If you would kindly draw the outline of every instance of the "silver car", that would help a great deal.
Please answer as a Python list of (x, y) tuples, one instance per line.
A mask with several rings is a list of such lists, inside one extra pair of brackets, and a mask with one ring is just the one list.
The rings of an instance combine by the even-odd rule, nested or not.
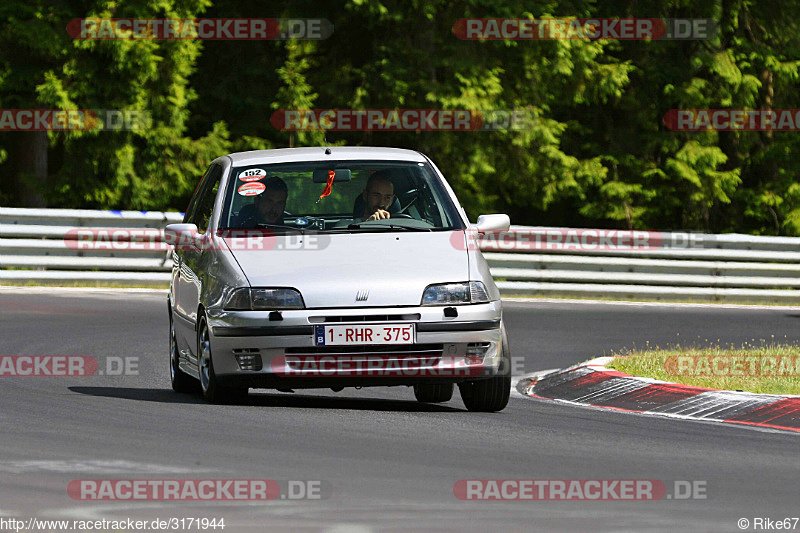
[(404, 149), (357, 147), (323, 147), (254, 151), (229, 154), (213, 161), (195, 190), (182, 224), (168, 225), (164, 237), (174, 246), (169, 302), (171, 384), (176, 392), (191, 392), (198, 387), (210, 402), (241, 401), (252, 387), (292, 392), (296, 389), (410, 385), (418, 402), (449, 402), (457, 384), (465, 406), (472, 411), (499, 411), (507, 405), (511, 387), (510, 356), (499, 293), (474, 237), (478, 232), (509, 229), (507, 214), (482, 215), (471, 225), (447, 181), (428, 156)]

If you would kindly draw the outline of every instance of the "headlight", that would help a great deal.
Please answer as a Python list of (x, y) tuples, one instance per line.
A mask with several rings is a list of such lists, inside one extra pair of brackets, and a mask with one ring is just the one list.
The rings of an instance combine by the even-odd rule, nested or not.
[(252, 310), (250, 292), (250, 288), (240, 288), (232, 291), (225, 300), (223, 307), (226, 310)]
[(302, 297), (297, 290), (289, 288), (239, 288), (230, 293), (223, 306), (224, 310), (270, 310), (305, 309)]
[(451, 283), (431, 285), (426, 288), (423, 295), (421, 305), (452, 305), (490, 302), (487, 289), (483, 283), (478, 281), (471, 282)]
[(300, 294), (296, 289), (251, 289), (251, 297), (254, 310), (269, 309), (304, 309), (304, 303)]

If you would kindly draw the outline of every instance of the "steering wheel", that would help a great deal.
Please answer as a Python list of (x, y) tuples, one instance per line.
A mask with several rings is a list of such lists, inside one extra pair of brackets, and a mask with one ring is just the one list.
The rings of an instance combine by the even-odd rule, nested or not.
[(403, 218), (414, 219), (414, 217), (406, 213), (398, 212), (396, 213), (390, 213), (390, 218)]
[(404, 215), (408, 218), (414, 218), (409, 215), (405, 215), (405, 211), (412, 205), (418, 201), (420, 193), (420, 189), (412, 189), (403, 194), (403, 198), (409, 198), (409, 202), (397, 212), (392, 215)]

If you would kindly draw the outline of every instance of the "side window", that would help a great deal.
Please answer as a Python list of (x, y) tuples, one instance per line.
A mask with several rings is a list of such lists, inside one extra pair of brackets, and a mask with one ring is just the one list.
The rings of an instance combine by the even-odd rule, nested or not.
[(213, 212), (214, 204), (221, 180), (222, 172), (222, 167), (218, 165), (214, 165), (209, 170), (201, 183), (199, 193), (196, 199), (193, 199), (190, 211), (187, 215), (189, 218), (188, 222), (196, 224), (200, 233), (205, 233), (208, 227)]
[(194, 215), (197, 209), (198, 202), (208, 178), (212, 170), (216, 166), (210, 166), (203, 175), (196, 186), (189, 203), (183, 221), (185, 223), (192, 223)]

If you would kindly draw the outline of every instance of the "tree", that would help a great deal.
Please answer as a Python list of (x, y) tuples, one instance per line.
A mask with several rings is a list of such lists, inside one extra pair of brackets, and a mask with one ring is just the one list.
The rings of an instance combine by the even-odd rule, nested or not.
[[(209, 4), (208, 0), (164, 0), (152, 9), (149, 2), (134, 2), (119, 6), (113, 1), (95, 2), (93, 9), (83, 12), (72, 10), (70, 1), (53, 4), (46, 0), (35, 0), (24, 4), (13, 4), (2, 7), (9, 32), (2, 35), (16, 43), (15, 47), (1, 49), (4, 73), (0, 90), (5, 108), (9, 99), (21, 107), (64, 109), (104, 109), (134, 111), (151, 118), (139, 129), (115, 131), (101, 130), (50, 132), (48, 155), (50, 161), (47, 186), (36, 192), (40, 202), (52, 206), (65, 206), (154, 209), (165, 208), (192, 190), (196, 180), (212, 157), (230, 148), (225, 123), (216, 123), (206, 135), (196, 140), (186, 137), (187, 105), (197, 97), (188, 82), (201, 47), (200, 40), (74, 40), (64, 31), (71, 18), (90, 17), (113, 18), (194, 18)], [(26, 203), (28, 199), (24, 190), (3, 188), (13, 203)], [(14, 158), (10, 156), (3, 170), (24, 179), (28, 169), (8, 165)], [(28, 133), (17, 133), (24, 139), (22, 151), (30, 150)]]

